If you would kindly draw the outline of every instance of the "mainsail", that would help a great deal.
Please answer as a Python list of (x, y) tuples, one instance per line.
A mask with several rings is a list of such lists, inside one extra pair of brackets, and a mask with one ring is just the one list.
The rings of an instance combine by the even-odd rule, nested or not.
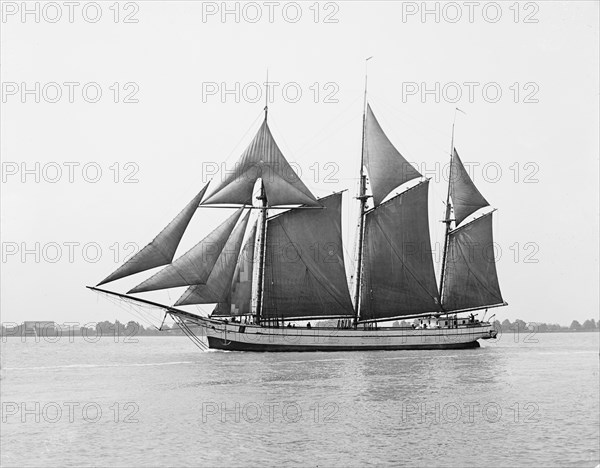
[(182, 286), (188, 286), (206, 283), (214, 266), (244, 209), (240, 208), (216, 229), (182, 256), (139, 285), (130, 290), (127, 294), (144, 292)]
[(194, 304), (198, 304), (217, 303), (226, 300), (230, 291), (235, 268), (238, 260), (243, 238), (245, 233), (250, 213), (250, 209), (242, 220), (236, 226), (220, 254), (207, 280), (206, 284), (201, 284), (190, 286), (178, 300), (174, 305), (176, 306)]
[(293, 209), (269, 219), (267, 231), (263, 305), (261, 316), (267, 319), (271, 317), (300, 318), (352, 316), (353, 310), (346, 279), (341, 230), (341, 207), (342, 193), (337, 193), (318, 200), (324, 209), (317, 210), (303, 209)]
[(365, 320), (377, 319), (439, 311), (440, 304), (433, 263), (428, 218), (428, 180), (389, 200), (366, 213), (364, 244), (363, 279), (361, 286), (360, 319)]
[(419, 172), (408, 162), (392, 144), (380, 126), (369, 105), (367, 105), (364, 145), (364, 163), (367, 169), (372, 192), (373, 200), (375, 206), (379, 205), (392, 190), (406, 182), (422, 176)]
[(492, 229), (492, 214), (491, 212), (450, 232), (449, 237), (445, 273), (446, 277), (443, 286), (442, 304), (445, 311), (452, 311), (487, 307), (504, 304), (499, 286), (495, 262)]
[(224, 301), (218, 304), (213, 312), (213, 316), (247, 315), (251, 314), (252, 284), (254, 257), (254, 252), (256, 237), (257, 223), (255, 223), (252, 228), (245, 243), (236, 265), (228, 296)]
[(252, 205), (252, 196), (256, 180), (261, 178), (265, 189), (268, 206), (294, 205), (303, 204), (311, 206), (318, 206), (315, 197), (304, 184), (282, 154), (273, 137), (265, 119), (253, 140), (237, 162), (235, 170), (211, 187), (203, 204), (233, 204)]
[(192, 217), (196, 211), (208, 186), (208, 183), (165, 228), (147, 245), (136, 254), (128, 260), (115, 271), (98, 284), (99, 286), (112, 281), (154, 268), (159, 266), (163, 266), (171, 263), (183, 235)]
[(469, 176), (455, 148), (451, 160), (449, 185), (450, 187), (450, 195), (454, 212), (457, 227), (464, 219), (483, 207), (490, 206), (481, 194)]

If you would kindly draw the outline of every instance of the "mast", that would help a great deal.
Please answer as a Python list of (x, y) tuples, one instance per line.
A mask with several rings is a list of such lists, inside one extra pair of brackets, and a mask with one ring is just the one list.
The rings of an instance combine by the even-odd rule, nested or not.
[[(264, 271), (265, 255), (266, 233), (267, 217), (268, 213), (267, 200), (264, 183), (261, 177), (260, 186), (260, 195), (256, 198), (261, 201), (260, 214), (260, 228), (258, 252), (258, 263), (257, 296), (255, 318), (257, 324), (260, 324), (261, 316), (263, 289)], [(269, 96), (268, 77), (268, 68), (267, 70), (267, 78), (265, 83), (266, 91), (265, 95), (264, 120), (266, 123), (268, 115), (268, 100)]]
[[(261, 185), (260, 194), (256, 199), (261, 200), (260, 217), (260, 233), (258, 251), (258, 258), (259, 262), (258, 269), (257, 298), (255, 315), (257, 324), (260, 324), (262, 304), (264, 271), (266, 235), (267, 210), (268, 212), (267, 201), (264, 185), (261, 179)], [(265, 113), (265, 119), (266, 117), (266, 111)]]
[(355, 311), (353, 324), (356, 329), (358, 322), (360, 296), (363, 250), (364, 226), (364, 219), (366, 202), (368, 198), (365, 193), (366, 191), (366, 176), (364, 172), (364, 158), (365, 146), (366, 124), (367, 97), (368, 69), (368, 62), (372, 57), (365, 59), (365, 86), (363, 106), (363, 116), (362, 139), (360, 171), (360, 180), (359, 193), (357, 197), (360, 203), (358, 230), (358, 249), (356, 269), (355, 279), (354, 304)]
[(451, 207), (450, 203), (451, 183), (452, 168), (454, 148), (454, 140), (455, 124), (457, 111), (464, 112), (457, 108), (455, 108), (454, 119), (453, 118), (452, 130), (450, 154), (450, 159), (448, 187), (447, 194), (445, 219), (443, 221), (446, 225), (443, 254), (442, 259), (442, 266), (440, 278), (440, 285), (439, 289), (440, 297), (440, 302), (443, 303), (443, 290), (446, 268), (446, 259), (452, 220), (451, 217)]

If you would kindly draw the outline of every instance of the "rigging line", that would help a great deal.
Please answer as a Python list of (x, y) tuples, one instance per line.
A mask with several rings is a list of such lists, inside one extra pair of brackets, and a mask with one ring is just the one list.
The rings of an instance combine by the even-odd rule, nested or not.
[[(334, 128), (323, 136), (318, 139), (315, 138), (305, 142), (298, 150), (299, 151), (308, 152), (312, 151), (320, 146), (324, 142), (330, 139), (356, 120), (359, 118), (355, 115), (351, 115), (348, 119), (340, 123), (340, 125)], [(316, 135), (323, 133), (322, 131)]]
[[(471, 268), (468, 262), (465, 261), (465, 265), (466, 265), (468, 270), (473, 276), (483, 289), (487, 292), (493, 297), (498, 297), (495, 293), (491, 291), (486, 287), (475, 273)], [(461, 254), (463, 258), (467, 258), (460, 243), (457, 241), (454, 242), (457, 244)], [(502, 300), (502, 296), (498, 299)], [(494, 263), (495, 265), (495, 260)]]
[(330, 122), (320, 129), (311, 137), (304, 140), (296, 150), (292, 149), (283, 136), (283, 134), (276, 123), (272, 122), (274, 128), (277, 130), (278, 136), (282, 140), (286, 147), (286, 152), (293, 158), (292, 161), (297, 162), (297, 153), (308, 153), (307, 149), (312, 150), (318, 147), (322, 143), (330, 138), (344, 128), (357, 117), (353, 115), (338, 128), (328, 133), (319, 140), (316, 140), (331, 124), (336, 122), (341, 116), (345, 114), (356, 101), (359, 98), (355, 98), (346, 108), (336, 116), (330, 120)]
[(148, 325), (152, 327), (157, 328), (156, 326), (144, 317), (142, 313), (135, 309), (135, 307), (133, 304), (129, 304), (130, 309), (131, 313), (137, 317)]
[[(208, 345), (204, 341), (204, 339), (195, 334), (188, 324), (186, 320), (182, 318), (181, 321), (183, 328), (189, 332), (188, 336), (192, 338), (205, 350), (209, 349)], [(192, 322), (194, 327), (199, 328), (199, 332), (202, 336), (206, 336), (206, 332), (204, 327)]]
[[(334, 123), (349, 111), (352, 106), (362, 97), (362, 93), (356, 97), (352, 100), (348, 106), (335, 116), (319, 130), (313, 135), (305, 140), (298, 149), (298, 151), (302, 151), (319, 137)], [(318, 142), (324, 141), (323, 139)]]
[(167, 311), (166, 313), (165, 311), (163, 319), (159, 328), (157, 329), (160, 331), (162, 331), (162, 328), (165, 323), (166, 319), (168, 315)]
[[(425, 136), (426, 138), (418, 140), (425, 142), (425, 144), (429, 145), (437, 151), (446, 154), (446, 150), (442, 150), (442, 146), (435, 143), (430, 143), (431, 139), (431, 135), (422, 130), (418, 126), (414, 128), (416, 128), (418, 133)], [(405, 149), (400, 153), (404, 153), (412, 159), (413, 155), (418, 153), (421, 151), (414, 151), (407, 147), (405, 139), (401, 139), (395, 138), (396, 140), (401, 141)], [(378, 120), (382, 121), (388, 129), (394, 129), (396, 125), (391, 125), (384, 114), (380, 114), (378, 117)], [(412, 126), (410, 122), (403, 118), (399, 116), (399, 120), (408, 125)], [(386, 103), (382, 105), (377, 99), (376, 102), (378, 107), (387, 107)]]
[(404, 112), (401, 107), (397, 107), (389, 103), (389, 97), (381, 96), (376, 93), (371, 93), (371, 96), (375, 95), (375, 100), (378, 105), (382, 105), (390, 110), (391, 112), (405, 116), (406, 120), (404, 118), (402, 119), (406, 122), (412, 121), (417, 122), (423, 126), (429, 128), (441, 136), (446, 136), (446, 131), (443, 131), (431, 125), (420, 119), (415, 118), (414, 115)]
[(277, 139), (283, 142), (287, 154), (292, 156), (293, 157), (292, 162), (296, 162), (296, 160), (295, 155), (287, 141), (283, 135), (284, 134), (272, 118), (269, 125), (271, 128), (271, 126), (276, 130), (277, 134)]
[[(298, 256), (308, 271), (310, 271), (313, 276), (317, 276), (315, 272), (311, 271), (309, 267), (296, 247), (294, 243), (281, 222), (280, 224), (281, 228), (283, 232), (294, 248), (298, 255)], [(326, 286), (328, 282), (326, 277), (321, 277), (319, 284), (325, 289), (334, 300), (336, 302), (344, 309), (345, 305), (339, 301), (330, 288)]]
[[(411, 268), (407, 265), (401, 256), (396, 250), (390, 239), (385, 231), (382, 227), (377, 219), (375, 217), (375, 223), (378, 225), (379, 229), (384, 236), (388, 242), (394, 253), (401, 262), (406, 269), (423, 290), (438, 304), (440, 303), (439, 297), (440, 296), (436, 297), (430, 294), (430, 293), (422, 283), (416, 276), (413, 272)], [(436, 287), (437, 290), (437, 284)]]
[(179, 327), (198, 348), (204, 351), (208, 350), (208, 346), (193, 333), (180, 317), (175, 314), (170, 314), (173, 319), (179, 326)]
[(344, 254), (344, 264), (347, 257), (350, 260), (348, 261), (352, 261), (350, 258), (350, 252), (349, 250), (343, 242), (343, 239), (342, 242), (342, 246)]
[[(116, 299), (115, 297), (108, 295), (104, 296), (112, 303), (116, 305), (123, 310), (127, 312), (131, 313), (152, 327), (156, 328), (157, 327), (153, 324), (134, 308), (134, 304), (124, 299)], [(142, 306), (137, 306), (140, 307)]]
[(230, 158), (234, 152), (238, 150), (238, 147), (241, 143), (246, 137), (252, 128), (254, 128), (256, 123), (259, 119), (259, 118), (264, 117), (264, 109), (259, 112), (257, 116), (252, 123), (248, 128), (244, 134), (239, 140), (230, 152), (223, 162), (224, 163), (226, 163)]
[[(208, 346), (204, 343), (202, 339), (197, 336), (191, 329), (185, 320), (180, 318), (181, 322), (177, 322), (174, 318), (175, 325), (176, 323), (186, 336), (187, 336), (200, 347), (204, 350), (208, 350)], [(201, 333), (205, 330), (201, 327), (199, 333)], [(195, 327), (200, 327), (196, 324), (194, 324)]]
[(326, 136), (317, 141), (312, 142), (312, 144), (308, 144), (303, 148), (305, 152), (311, 151), (317, 148), (325, 141), (329, 139), (344, 129), (358, 117), (352, 116), (339, 127), (331, 132)]

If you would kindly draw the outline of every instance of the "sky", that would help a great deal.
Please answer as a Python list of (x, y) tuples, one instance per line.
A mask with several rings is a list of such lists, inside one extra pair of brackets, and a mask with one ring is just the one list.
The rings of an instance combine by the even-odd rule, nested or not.
[[(82, 2), (72, 10), (63, 2), (31, 3), (3, 2), (0, 26), (2, 99), (0, 115), (2, 259), (0, 285), (1, 321), (45, 320), (82, 323), (136, 319), (127, 310), (87, 290), (117, 268), (126, 254), (150, 241), (202, 187), (213, 170), (225, 161), (229, 169), (261, 124), (265, 75), (275, 84), (268, 119), (276, 141), (312, 192), (320, 197), (344, 188), (343, 226), (347, 268), (351, 270), (356, 212), (355, 201), (360, 155), (365, 59), (369, 56), (368, 99), (384, 130), (401, 153), (431, 180), (429, 214), (433, 246), (443, 243), (443, 216), (452, 123), (457, 106), (464, 112), (456, 115), (455, 145), (480, 191), (495, 209), (494, 233), (498, 254), (497, 267), (502, 293), (509, 306), (495, 311), (497, 318), (568, 324), (574, 319), (599, 318), (599, 2), (482, 2), (474, 8), (467, 2), (278, 2), (228, 3), (226, 13), (221, 2), (139, 2)], [(229, 214), (228, 210), (202, 209), (195, 216), (177, 252), (185, 252)], [(145, 273), (110, 285), (122, 293), (149, 275)], [(180, 290), (148, 296), (173, 303)]]

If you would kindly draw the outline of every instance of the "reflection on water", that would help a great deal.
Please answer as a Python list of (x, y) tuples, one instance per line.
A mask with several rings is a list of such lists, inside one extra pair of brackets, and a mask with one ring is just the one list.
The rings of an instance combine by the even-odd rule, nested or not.
[(503, 466), (596, 466), (598, 462), (599, 415), (598, 334), (547, 334), (535, 336), (538, 342), (524, 342), (523, 337), (504, 336), (472, 350), (262, 354), (222, 352), (199, 353), (184, 337), (141, 337), (137, 343), (67, 341), (34, 343), (9, 338), (1, 347), (2, 407), (1, 466), (60, 466), (115, 465), (121, 466), (192, 465), (243, 466), (251, 465), (356, 466), (389, 464), (409, 466), (459, 466), (470, 465)]

